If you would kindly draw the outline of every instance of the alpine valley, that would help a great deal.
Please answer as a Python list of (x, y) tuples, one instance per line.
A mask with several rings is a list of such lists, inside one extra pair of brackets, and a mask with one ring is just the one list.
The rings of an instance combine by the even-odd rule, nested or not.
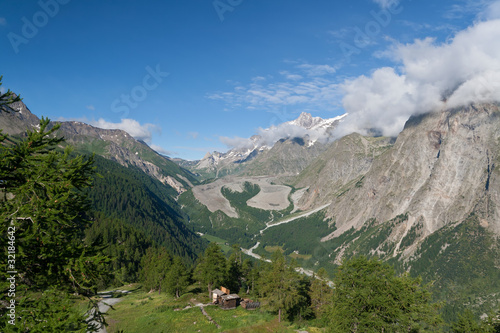
[[(480, 315), (499, 306), (500, 286), (500, 170), (500, 108), (498, 104), (472, 104), (467, 106), (411, 117), (398, 137), (366, 136), (354, 133), (338, 138), (335, 129), (348, 115), (325, 120), (303, 112), (296, 120), (266, 129), (225, 153), (210, 152), (201, 161), (186, 161), (162, 156), (124, 131), (101, 129), (79, 122), (62, 122), (59, 134), (80, 153), (96, 153), (97, 172), (105, 177), (97, 178), (89, 194), (98, 219), (138, 232), (143, 241), (162, 245), (188, 261), (193, 261), (207, 245), (206, 239), (217, 237), (229, 245), (237, 244), (250, 256), (266, 260), (277, 249), (296, 261), (306, 274), (324, 267), (331, 275), (342, 261), (359, 254), (378, 257), (392, 264), (398, 272), (422, 277), (426, 283), (431, 283), (435, 298), (447, 302), (442, 311), (445, 317), (467, 307)], [(26, 129), (35, 128), (40, 121), (21, 101), (14, 105), (15, 113), (0, 113), (0, 127), (5, 133), (22, 136)]]

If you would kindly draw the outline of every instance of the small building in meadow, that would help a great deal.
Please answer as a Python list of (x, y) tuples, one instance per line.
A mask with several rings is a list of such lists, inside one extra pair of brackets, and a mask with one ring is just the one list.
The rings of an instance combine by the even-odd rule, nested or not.
[(224, 309), (234, 309), (238, 306), (240, 302), (240, 298), (239, 295), (235, 294), (230, 294), (230, 290), (226, 288), (221, 286), (221, 288), (220, 289), (216, 289), (212, 291), (212, 303), (215, 304), (219, 304), (220, 307)]
[(231, 294), (227, 295), (223, 295), (221, 298), (220, 307), (223, 309), (235, 309), (239, 304), (240, 299), (239, 295), (235, 294)]
[(219, 289), (216, 289), (212, 291), (212, 303), (215, 304), (220, 304), (221, 300), (221, 298), (224, 294), (225, 295), (227, 294), (225, 293)]

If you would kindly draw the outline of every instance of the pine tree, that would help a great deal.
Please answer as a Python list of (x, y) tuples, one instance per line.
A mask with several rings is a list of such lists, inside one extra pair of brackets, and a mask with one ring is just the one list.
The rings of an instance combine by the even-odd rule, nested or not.
[(451, 331), (454, 333), (477, 333), (484, 332), (478, 320), (474, 316), (474, 315), (470, 310), (466, 309), (464, 312), (458, 315), (458, 320), (452, 324)]
[(170, 254), (164, 247), (156, 248), (150, 247), (152, 248), (147, 249), (145, 254), (141, 262), (141, 280), (143, 283), (143, 287), (150, 290), (157, 290), (160, 295), (167, 274), (171, 267), (172, 263), (172, 258)]
[[(8, 88), (7, 92), (3, 93), (0, 92), (0, 112), (14, 112), (17, 110), (12, 109), (11, 104), (21, 101), (22, 99), (21, 97), (16, 95), (9, 89)], [(0, 76), (0, 87), (2, 86), (2, 82), (3, 76)]]
[(278, 313), (279, 322), (281, 322), (283, 313), (285, 314), (303, 300), (299, 292), (299, 276), (292, 266), (287, 266), (286, 261), (282, 253), (278, 250), (273, 255), (271, 267), (261, 276), (260, 283), (260, 291), (268, 300), (271, 311)]
[(183, 263), (180, 257), (176, 256), (173, 261), (172, 265), (166, 276), (165, 282), (167, 291), (169, 293), (177, 298), (182, 294), (189, 285), (190, 276), (189, 272)]
[[(96, 292), (96, 284), (102, 275), (106, 275), (103, 264), (108, 260), (100, 252), (99, 248), (93, 244), (87, 246), (83, 241), (83, 232), (91, 223), (85, 214), (88, 209), (88, 203), (82, 190), (91, 186), (93, 171), (93, 157), (74, 156), (70, 147), (61, 152), (57, 147), (63, 143), (63, 139), (55, 137), (59, 124), (49, 129), (49, 119), (42, 118), (39, 129), (34, 131), (28, 131), (27, 137), (17, 143), (0, 146), (0, 183), (2, 187), (3, 197), (0, 201), (0, 248), (7, 248), (7, 244), (15, 251), (15, 262), (9, 262), (9, 266), (2, 260), (0, 267), (1, 289), (2, 293), (9, 289), (5, 282), (7, 270), (17, 270), (15, 301), (18, 306), (17, 319), (21, 330), (47, 332), (69, 330), (77, 330), (84, 331), (88, 329), (85, 314), (76, 312), (70, 305), (70, 295), (75, 293), (89, 297), (90, 308), (97, 309), (97, 304), (90, 300), (90, 296)], [(12, 237), (11, 244), (6, 243), (8, 231)], [(8, 109), (3, 100), (0, 104), (3, 110)], [(99, 317), (98, 310), (91, 312)], [(6, 314), (2, 308), (2, 318)], [(7, 326), (5, 331), (13, 327)]]
[(207, 285), (208, 293), (210, 299), (211, 297), (213, 287), (219, 285), (225, 281), (226, 267), (226, 259), (219, 245), (215, 243), (210, 243), (205, 252), (203, 256), (200, 260), (195, 269), (195, 278), (199, 281)]
[(239, 245), (236, 244), (232, 246), (232, 252), (227, 262), (227, 269), (225, 285), (234, 293), (238, 293), (240, 289), (242, 280), (242, 263), (241, 258), (242, 254)]
[(311, 307), (317, 319), (318, 318), (322, 318), (325, 312), (331, 303), (331, 299), (333, 294), (333, 290), (327, 283), (327, 273), (324, 268), (320, 268), (315, 276), (313, 276), (310, 289)]

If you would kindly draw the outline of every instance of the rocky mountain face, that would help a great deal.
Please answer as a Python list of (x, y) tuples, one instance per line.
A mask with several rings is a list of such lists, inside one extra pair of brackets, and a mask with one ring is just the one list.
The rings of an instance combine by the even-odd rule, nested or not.
[[(261, 135), (255, 135), (250, 138), (247, 147), (241, 148), (234, 148), (225, 153), (215, 152), (206, 154), (203, 159), (199, 161), (193, 166), (184, 164), (194, 172), (212, 176), (216, 178), (231, 174), (260, 175), (277, 175), (281, 174), (290, 175), (295, 175), (306, 167), (309, 162), (325, 150), (325, 143), (333, 136), (333, 132), (337, 125), (346, 115), (328, 119), (323, 119), (304, 112), (297, 119), (263, 130)], [(269, 143), (269, 137), (277, 139)], [(273, 136), (272, 132), (281, 133)]]
[(306, 192), (299, 202), (299, 208), (303, 210), (307, 210), (330, 203), (344, 192), (347, 188), (360, 185), (364, 176), (370, 169), (374, 161), (381, 155), (392, 147), (394, 139), (382, 137), (365, 137), (357, 133), (353, 133), (342, 138), (329, 145), (327, 150), (315, 159), (295, 178), (293, 183), (296, 188), (307, 188)]
[(297, 138), (281, 139), (275, 143), (271, 149), (265, 150), (260, 153), (252, 160), (248, 162), (240, 173), (241, 175), (258, 176), (279, 175), (283, 180), (297, 175), (303, 170), (318, 156), (328, 148), (326, 144), (318, 142), (311, 144), (307, 137), (303, 138)]
[(307, 186), (308, 190), (300, 201), (303, 208), (310, 208), (331, 202), (326, 215), (334, 219), (336, 230), (325, 237), (324, 241), (336, 238), (351, 230), (359, 230), (369, 221), (374, 219), (380, 223), (391, 220), (402, 214), (407, 214), (407, 221), (398, 225), (390, 234), (391, 241), (396, 245), (392, 254), (399, 254), (401, 241), (412, 231), (419, 230), (411, 245), (401, 252), (408, 257), (417, 250), (417, 244), (443, 227), (466, 220), (471, 214), (475, 214), (484, 228), (500, 236), (500, 177), (498, 169), (500, 154), (498, 147), (500, 138), (500, 107), (494, 104), (482, 104), (428, 114), (411, 118), (392, 146), (386, 139), (365, 138), (355, 134), (342, 138), (298, 176), (296, 186)]
[(39, 125), (40, 120), (37, 116), (33, 115), (27, 107), (23, 102), (16, 102), (11, 105), (11, 108), (18, 112), (9, 112), (11, 113), (4, 112), (0, 113), (0, 127), (4, 134), (14, 135), (26, 132), (27, 129), (31, 130)]
[(133, 166), (138, 168), (148, 175), (157, 179), (162, 183), (170, 186), (180, 193), (193, 186), (191, 182), (196, 182), (196, 179), (188, 172), (166, 157), (160, 155), (150, 148), (146, 143), (136, 140), (126, 132), (122, 130), (112, 129), (102, 129), (80, 122), (70, 121), (61, 123), (61, 132), (69, 143), (86, 150), (90, 152), (95, 152), (124, 166)]

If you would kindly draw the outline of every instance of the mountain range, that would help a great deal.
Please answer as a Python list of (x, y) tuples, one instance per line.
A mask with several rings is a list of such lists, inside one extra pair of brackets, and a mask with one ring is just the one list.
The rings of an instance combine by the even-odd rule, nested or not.
[[(347, 115), (325, 120), (303, 112), (298, 119), (265, 129), (226, 153), (212, 152), (199, 161), (184, 161), (163, 156), (121, 130), (104, 130), (79, 122), (61, 122), (60, 134), (79, 152), (98, 154), (98, 170), (105, 180), (97, 180), (96, 193), (91, 195), (95, 207), (102, 212), (120, 218), (181, 255), (194, 259), (204, 245), (198, 235), (216, 236), (231, 244), (240, 244), (249, 254), (259, 257), (270, 256), (271, 251), (279, 249), (307, 269), (316, 270), (322, 267), (333, 273), (340, 262), (355, 255), (377, 256), (393, 264), (399, 271), (422, 276), (427, 283), (433, 281), (436, 298), (448, 301), (444, 311), (454, 312), (467, 304), (481, 314), (499, 304), (497, 295), (500, 291), (500, 174), (498, 168), (500, 161), (500, 106), (494, 103), (482, 103), (412, 116), (398, 137), (366, 136), (355, 133), (336, 138), (336, 127)], [(22, 102), (13, 106), (19, 112), (0, 115), (0, 128), (11, 135), (23, 135), (24, 131), (37, 126), (38, 120)], [(117, 187), (122, 192), (110, 197), (107, 192), (116, 192)]]
[[(204, 218), (209, 217), (209, 225), (193, 214), (191, 221), (199, 232), (207, 232), (244, 245), (260, 256), (269, 256), (271, 249), (279, 248), (286, 254), (298, 260), (301, 266), (313, 269), (324, 267), (331, 272), (345, 259), (357, 255), (377, 256), (394, 264), (400, 271), (423, 276), (425, 281), (433, 281), (437, 293), (448, 302), (444, 311), (453, 311), (467, 303), (479, 311), (485, 311), (490, 306), (498, 306), (497, 294), (500, 290), (500, 251), (498, 240), (500, 233), (500, 181), (499, 177), (500, 109), (498, 104), (483, 103), (433, 112), (411, 117), (398, 137), (366, 136), (353, 133), (336, 140), (307, 144), (308, 137), (284, 137), (254, 158), (232, 169), (232, 174), (207, 185), (199, 185), (181, 197), (192, 206), (205, 206)], [(290, 209), (268, 207), (264, 202), (277, 202), (284, 195), (288, 195)], [(245, 183), (260, 187), (260, 192), (255, 195)], [(256, 207), (262, 211), (251, 211)]]
[[(224, 153), (218, 152), (209, 152), (199, 161), (181, 164), (196, 173), (217, 178), (230, 174), (250, 174), (255, 175), (282, 174), (293, 175), (301, 171), (310, 160), (318, 156), (325, 148), (325, 143), (332, 139), (334, 130), (346, 114), (333, 118), (325, 119), (314, 117), (309, 113), (303, 112), (297, 119), (264, 129), (260, 129), (260, 133), (240, 142), (238, 147), (235, 147)], [(288, 144), (303, 148), (293, 149), (288, 149)], [(288, 157), (275, 160), (273, 156)]]

